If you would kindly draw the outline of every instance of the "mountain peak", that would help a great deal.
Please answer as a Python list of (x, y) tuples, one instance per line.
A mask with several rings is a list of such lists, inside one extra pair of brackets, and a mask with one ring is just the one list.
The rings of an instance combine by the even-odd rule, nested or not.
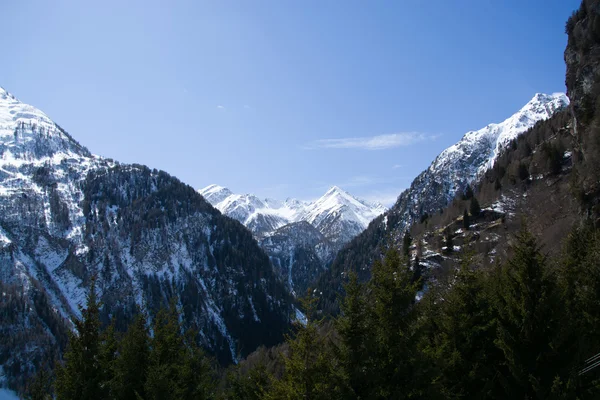
[(44, 112), (30, 105), (23, 103), (5, 89), (0, 87), (0, 150), (4, 147), (5, 151), (0, 151), (0, 161), (3, 165), (34, 161), (40, 163), (48, 161), (60, 161), (60, 159), (75, 157), (91, 157), (89, 151), (78, 143), (67, 133), (50, 119)]
[(399, 216), (401, 231), (424, 213), (430, 213), (443, 207), (451, 201), (457, 193), (467, 185), (472, 183), (494, 165), (495, 161), (509, 143), (532, 127), (538, 122), (549, 118), (569, 104), (569, 100), (565, 94), (561, 93), (546, 94), (537, 92), (521, 109), (500, 123), (492, 123), (479, 130), (466, 133), (458, 142), (444, 150), (438, 155), (429, 168), (416, 177), (409, 188), (403, 192), (392, 209)]
[(229, 189), (215, 184), (211, 184), (202, 189), (196, 190), (208, 201), (214, 205), (222, 201), (233, 194)]
[(330, 189), (326, 192), (325, 196), (326, 195), (334, 193), (348, 193), (339, 187), (335, 185), (334, 185), (329, 188)]

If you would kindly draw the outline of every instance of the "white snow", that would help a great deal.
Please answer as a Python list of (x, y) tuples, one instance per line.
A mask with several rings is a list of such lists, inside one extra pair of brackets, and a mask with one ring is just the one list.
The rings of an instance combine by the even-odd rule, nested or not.
[[(306, 202), (289, 198), (284, 201), (273, 199), (260, 200), (257, 196), (250, 194), (234, 194), (229, 189), (213, 184), (197, 191), (222, 213), (239, 221), (246, 226), (257, 236), (263, 236), (273, 232), (277, 229), (292, 222), (307, 221), (327, 236), (329, 232), (324, 232), (330, 226), (321, 226), (325, 221), (338, 220), (353, 224), (352, 232), (348, 236), (352, 236), (359, 233), (367, 227), (371, 220), (386, 211), (385, 207), (377, 203), (372, 204), (357, 198), (336, 186), (331, 187), (322, 197), (313, 202)], [(342, 235), (347, 232), (337, 232)]]
[(295, 308), (295, 320), (299, 322), (303, 325), (306, 326), (308, 322), (308, 320), (304, 313), (303, 313), (297, 308)]

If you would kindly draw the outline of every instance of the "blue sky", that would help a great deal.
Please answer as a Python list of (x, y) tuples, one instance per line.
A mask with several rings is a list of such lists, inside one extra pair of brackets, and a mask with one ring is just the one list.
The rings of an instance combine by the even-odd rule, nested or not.
[(536, 93), (564, 91), (564, 22), (579, 5), (579, 0), (428, 0), (402, 0), (142, 1), (105, 1), (101, 2), (28, 0), (0, 2), (2, 18), (0, 84), (22, 100), (43, 110), (95, 154), (163, 169), (197, 188), (216, 182), (238, 192), (272, 197), (314, 199), (336, 184), (359, 196), (389, 204), (439, 152), (461, 138), (464, 133), (500, 121), (514, 113)]

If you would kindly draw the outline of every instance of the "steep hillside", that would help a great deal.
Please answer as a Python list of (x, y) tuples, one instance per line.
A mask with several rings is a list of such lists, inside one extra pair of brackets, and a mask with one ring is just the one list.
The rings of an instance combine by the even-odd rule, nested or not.
[(287, 291), (274, 274), (268, 258), (247, 230), (236, 221), (222, 215), (190, 187), (164, 172), (137, 165), (125, 165), (93, 155), (39, 110), (21, 102), (0, 88), (0, 275), (3, 285), (10, 285), (10, 303), (35, 304), (30, 315), (0, 320), (0, 329), (18, 335), (27, 326), (40, 326), (27, 334), (39, 337), (22, 348), (16, 346), (0, 349), (0, 361), (10, 383), (25, 378), (40, 358), (30, 356), (64, 344), (65, 326), (60, 320), (77, 316), (91, 278), (96, 277), (103, 301), (102, 319), (115, 318), (118, 327), (124, 327), (141, 305), (147, 307), (151, 315), (175, 295), (180, 301), (187, 326), (200, 328), (199, 341), (225, 364), (265, 343), (276, 344), (288, 328), (292, 309)]
[(300, 221), (283, 226), (259, 241), (261, 246), (269, 256), (275, 269), (287, 283), (288, 287), (292, 290), (294, 295), (304, 295), (309, 287), (331, 262), (335, 254), (335, 245), (326, 239), (324, 235), (308, 222)]
[(232, 193), (229, 189), (216, 185), (210, 185), (198, 192), (224, 214), (243, 223), (259, 241), (273, 262), (274, 267), (280, 278), (294, 294), (303, 294), (321, 273), (326, 270), (338, 251), (347, 243), (366, 228), (370, 221), (385, 211), (385, 207), (379, 204), (372, 204), (357, 198), (338, 187), (332, 187), (321, 197), (313, 202), (304, 202), (289, 198), (284, 201), (269, 199), (262, 200), (252, 194), (242, 195)]
[[(337, 309), (337, 294), (340, 290), (345, 274), (349, 271), (356, 271), (362, 281), (370, 278), (370, 265), (391, 246), (400, 247), (406, 231), (415, 223), (429, 223), (440, 214), (448, 216), (446, 209), (452, 206), (455, 198), (462, 198), (468, 185), (477, 186), (482, 179), (493, 179), (485, 174), (492, 168), (499, 171), (501, 166), (506, 164), (507, 153), (511, 151), (525, 132), (536, 131), (532, 135), (537, 142), (529, 147), (541, 145), (542, 138), (548, 137), (551, 133), (544, 128), (544, 122), (565, 108), (569, 103), (564, 94), (545, 95), (537, 94), (521, 110), (500, 124), (492, 124), (478, 131), (469, 132), (456, 144), (443, 151), (434, 161), (429, 168), (421, 173), (412, 183), (410, 187), (400, 195), (395, 205), (382, 216), (374, 220), (366, 230), (354, 239), (339, 253), (330, 269), (319, 278), (318, 288), (323, 294), (321, 298), (323, 308), (330, 313)], [(455, 205), (455, 217), (462, 217), (465, 204)], [(501, 183), (494, 178), (492, 182), (495, 190), (500, 189)], [(515, 183), (513, 170), (519, 166), (510, 166), (511, 183)], [(501, 196), (498, 191), (488, 199), (493, 202), (497, 200), (496, 196)], [(443, 246), (437, 246), (438, 252)], [(565, 122), (563, 117), (556, 117)], [(512, 198), (514, 194), (506, 195)], [(450, 223), (450, 219), (443, 222)]]

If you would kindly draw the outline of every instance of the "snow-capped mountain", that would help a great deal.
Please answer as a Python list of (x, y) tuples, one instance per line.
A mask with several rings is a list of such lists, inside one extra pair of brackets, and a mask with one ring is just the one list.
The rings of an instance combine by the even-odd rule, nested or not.
[(314, 226), (329, 240), (335, 244), (345, 244), (365, 229), (371, 221), (379, 215), (385, 212), (386, 208), (378, 203), (373, 204), (358, 199), (336, 186), (333, 186), (320, 198), (314, 202), (307, 205), (300, 216), (300, 220), (305, 220)]
[(377, 203), (372, 204), (357, 198), (336, 186), (331, 187), (322, 197), (313, 202), (305, 202), (291, 198), (281, 201), (270, 199), (262, 200), (251, 194), (234, 194), (228, 189), (214, 184), (198, 190), (206, 199), (224, 214), (229, 216), (239, 221), (251, 230), (254, 235), (260, 238), (289, 223), (305, 221), (311, 224), (333, 243), (343, 245), (367, 227), (370, 221), (385, 211), (385, 207)]
[[(0, 284), (2, 293), (12, 293), (27, 305), (11, 311), (25, 313), (6, 320), (0, 320), (0, 334), (11, 334), (11, 348), (6, 350), (0, 342), (0, 354), (10, 354), (0, 360), (0, 371), (15, 371), (15, 377), (27, 377), (31, 364), (22, 361), (42, 358), (48, 349), (64, 347), (65, 333), (59, 322), (77, 316), (91, 278), (95, 276), (103, 304), (102, 319), (119, 316), (117, 324), (126, 325), (138, 306), (144, 305), (152, 314), (175, 294), (183, 305), (185, 323), (200, 328), (200, 341), (223, 362), (235, 360), (240, 351), (249, 352), (261, 344), (278, 342), (287, 329), (292, 311), (287, 290), (274, 273), (268, 258), (248, 231), (237, 222), (222, 215), (193, 189), (164, 172), (137, 165), (127, 165), (94, 156), (41, 111), (20, 101), (0, 87)], [(39, 343), (29, 343), (32, 337), (39, 337)], [(9, 303), (0, 301), (0, 308)]]
[(540, 121), (548, 119), (567, 106), (570, 100), (563, 94), (557, 93), (551, 95), (537, 94), (524, 106), (513, 115), (500, 123), (491, 124), (479, 130), (468, 132), (455, 144), (441, 152), (430, 165), (413, 180), (410, 187), (400, 194), (395, 204), (386, 212), (372, 221), (368, 228), (354, 239), (337, 254), (329, 269), (320, 276), (316, 285), (317, 289), (321, 294), (321, 307), (331, 312), (338, 310), (337, 295), (342, 290), (343, 278), (349, 270), (355, 272), (362, 281), (370, 278), (370, 267), (374, 260), (378, 259), (386, 248), (402, 246), (401, 242), (407, 228), (426, 214), (437, 213), (444, 208), (460, 193), (465, 190), (468, 184), (475, 184), (496, 161), (506, 147), (517, 137), (531, 128)]
[(241, 195), (232, 193), (229, 189), (216, 185), (210, 185), (198, 192), (224, 214), (238, 220), (248, 228), (258, 240), (271, 259), (275, 270), (291, 292), (295, 294), (303, 294), (323, 270), (327, 268), (339, 250), (353, 238), (365, 229), (371, 221), (386, 210), (381, 204), (372, 204), (356, 198), (338, 187), (333, 186), (320, 198), (313, 202), (306, 202), (289, 198), (284, 201), (269, 199), (262, 200), (251, 194)]
[(401, 225), (398, 230), (402, 231), (414, 221), (425, 213), (432, 213), (447, 205), (460, 191), (465, 189), (467, 184), (471, 184), (488, 169), (493, 166), (495, 161), (505, 147), (522, 133), (533, 127), (537, 122), (548, 119), (556, 112), (568, 106), (569, 101), (564, 93), (556, 93), (551, 95), (543, 94), (537, 94), (523, 107), (516, 113), (501, 123), (491, 124), (479, 130), (467, 132), (460, 141), (441, 152), (432, 163), (429, 168), (416, 177), (409, 188), (401, 194), (390, 212), (395, 214)]

